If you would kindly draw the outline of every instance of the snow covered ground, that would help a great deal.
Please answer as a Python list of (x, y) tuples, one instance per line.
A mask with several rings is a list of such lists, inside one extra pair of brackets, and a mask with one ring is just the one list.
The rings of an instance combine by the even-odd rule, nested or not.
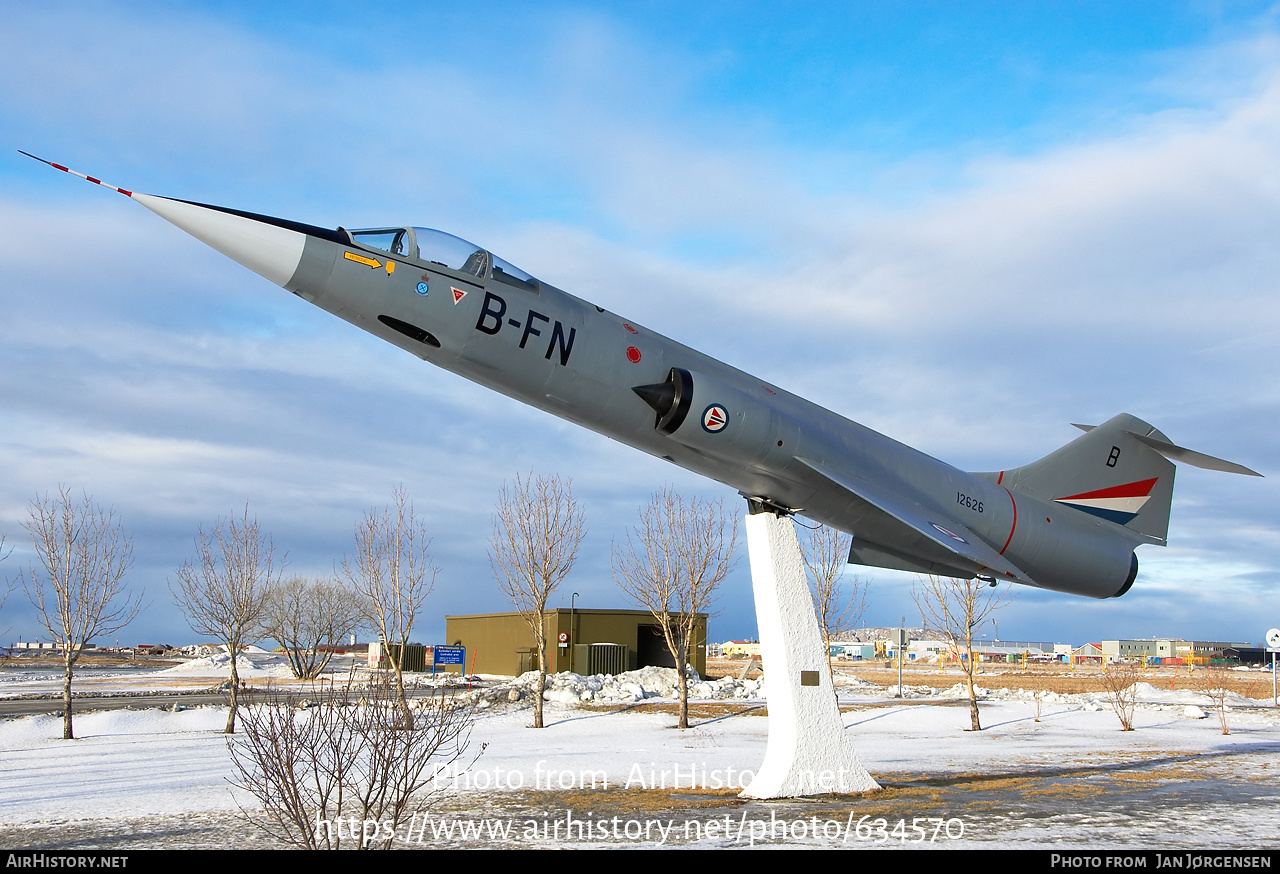
[[(1037, 703), (1031, 692), (991, 691), (982, 701), (983, 732), (971, 733), (961, 691), (908, 687), (906, 700), (893, 699), (891, 690), (860, 682), (842, 690), (845, 723), (867, 768), (886, 788), (865, 797), (746, 803), (735, 797), (763, 758), (767, 734), (760, 683), (701, 683), (694, 693), (706, 702), (691, 730), (675, 730), (673, 715), (652, 705), (672, 695), (673, 672), (652, 669), (616, 678), (557, 677), (547, 692), (547, 729), (530, 729), (529, 677), (486, 686), (471, 739), (471, 753), (483, 751), (469, 769), (440, 775), (453, 790), (442, 806), (396, 839), (405, 845), (557, 846), (561, 845), (1022, 847), (1167, 849), (1190, 848), (1276, 849), (1280, 844), (1280, 714), (1266, 702), (1232, 697), (1225, 737), (1205, 695), (1140, 686), (1134, 732), (1123, 732), (1104, 695), (1046, 695)], [(239, 812), (256, 802), (230, 784), (234, 774), (223, 734), (225, 707), (199, 706), (185, 710), (139, 709), (77, 713), (77, 741), (62, 742), (60, 717), (46, 715), (0, 720), (0, 845), (15, 847), (271, 846)], [(97, 678), (100, 687), (172, 689), (180, 680), (206, 687), (226, 669), (214, 658), (152, 673)], [(253, 653), (240, 672), (259, 678), (280, 677), (274, 657)], [(4, 695), (28, 693), (51, 681), (24, 674), (5, 678)]]

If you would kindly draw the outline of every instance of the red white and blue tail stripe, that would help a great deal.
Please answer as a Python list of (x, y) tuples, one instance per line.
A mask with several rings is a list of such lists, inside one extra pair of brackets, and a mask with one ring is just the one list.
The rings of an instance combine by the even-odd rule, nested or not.
[(1158, 479), (1157, 477), (1094, 491), (1056, 498), (1056, 502), (1070, 506), (1120, 525), (1126, 525), (1136, 517), (1147, 502)]

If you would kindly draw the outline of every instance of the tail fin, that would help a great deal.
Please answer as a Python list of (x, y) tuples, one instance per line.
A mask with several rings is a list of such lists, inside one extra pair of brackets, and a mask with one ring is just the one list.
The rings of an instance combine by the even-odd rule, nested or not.
[(1165, 545), (1176, 469), (1169, 459), (1204, 468), (1255, 476), (1261, 475), (1243, 466), (1174, 445), (1165, 435), (1149, 424), (1128, 414), (1120, 414), (1099, 426), (1075, 425), (1087, 433), (1036, 462), (992, 476), (999, 485), (1046, 500), (1069, 506), (1126, 528), (1144, 541)]

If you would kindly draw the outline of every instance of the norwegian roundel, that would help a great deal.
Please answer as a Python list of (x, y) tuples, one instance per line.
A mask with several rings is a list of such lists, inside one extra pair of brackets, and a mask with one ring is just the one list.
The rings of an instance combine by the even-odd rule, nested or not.
[(702, 415), (702, 426), (704, 430), (710, 433), (717, 433), (723, 430), (727, 425), (729, 420), (727, 411), (721, 404), (711, 404), (704, 411)]

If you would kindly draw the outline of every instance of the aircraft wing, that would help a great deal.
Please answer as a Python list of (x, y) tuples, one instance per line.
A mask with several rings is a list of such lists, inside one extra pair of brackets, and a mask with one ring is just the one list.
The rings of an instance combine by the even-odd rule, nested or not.
[(912, 497), (910, 489), (904, 485), (897, 488), (875, 483), (865, 478), (830, 468), (807, 459), (797, 458), (800, 462), (834, 485), (871, 505), (947, 551), (992, 572), (993, 577), (1037, 586), (1030, 577), (951, 515), (926, 507)]

